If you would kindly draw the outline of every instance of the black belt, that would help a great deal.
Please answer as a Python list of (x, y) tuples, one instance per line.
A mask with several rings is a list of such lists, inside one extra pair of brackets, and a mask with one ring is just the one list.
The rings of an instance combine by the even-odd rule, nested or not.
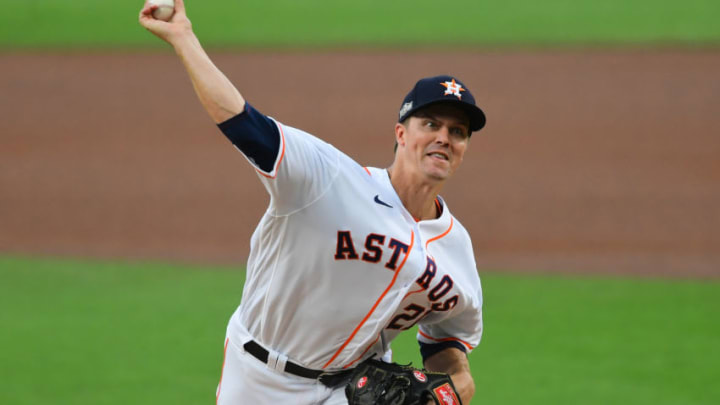
[[(349, 382), (352, 369), (344, 370), (332, 373), (319, 370), (315, 370), (306, 368), (291, 362), (287, 361), (283, 370), (290, 374), (310, 379), (314, 379), (318, 380), (325, 385), (329, 387), (336, 387), (342, 384)], [(244, 344), (245, 351), (249, 353), (262, 362), (267, 364), (270, 352), (252, 340)]]

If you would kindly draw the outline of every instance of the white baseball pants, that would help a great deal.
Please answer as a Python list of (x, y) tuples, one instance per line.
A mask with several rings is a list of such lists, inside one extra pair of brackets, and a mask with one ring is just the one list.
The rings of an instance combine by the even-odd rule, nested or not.
[[(248, 404), (257, 405), (269, 404), (274, 405), (282, 404), (305, 405), (347, 405), (347, 400), (344, 393), (344, 387), (333, 389), (328, 388), (319, 381), (293, 375), (283, 371), (284, 361), (269, 361), (267, 365), (245, 351), (243, 347), (244, 342), (237, 342), (226, 336), (224, 360), (220, 382), (217, 391), (217, 405), (244, 405)], [(269, 363), (275, 363), (275, 368), (271, 367)]]

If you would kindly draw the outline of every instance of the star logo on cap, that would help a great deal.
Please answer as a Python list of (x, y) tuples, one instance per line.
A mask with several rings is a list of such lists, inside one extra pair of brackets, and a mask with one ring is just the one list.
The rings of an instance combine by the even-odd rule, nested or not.
[(440, 84), (446, 88), (444, 95), (452, 95), (457, 96), (458, 100), (462, 98), (461, 92), (466, 90), (459, 84), (455, 82), (455, 79), (453, 79), (449, 82), (444, 82)]

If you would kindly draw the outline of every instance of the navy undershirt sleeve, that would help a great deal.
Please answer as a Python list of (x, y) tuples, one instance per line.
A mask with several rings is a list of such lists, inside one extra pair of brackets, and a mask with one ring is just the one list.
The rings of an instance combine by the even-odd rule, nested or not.
[(262, 170), (268, 173), (272, 171), (279, 152), (280, 144), (280, 133), (278, 128), (274, 121), (256, 110), (246, 101), (244, 110), (239, 114), (219, 124), (218, 127), (233, 144), (237, 147), (258, 167)]
[(439, 343), (430, 344), (419, 342), (421, 355), (424, 361), (431, 356), (443, 350), (453, 347), (458, 349), (465, 353), (467, 353), (466, 347), (459, 342), (455, 341), (447, 341)]

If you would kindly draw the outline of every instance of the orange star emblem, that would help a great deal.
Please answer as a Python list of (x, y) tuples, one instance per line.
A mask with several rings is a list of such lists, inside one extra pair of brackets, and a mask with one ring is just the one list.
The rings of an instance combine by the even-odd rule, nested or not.
[(462, 91), (466, 91), (461, 85), (455, 82), (455, 79), (453, 79), (449, 82), (444, 82), (440, 84), (446, 88), (444, 95), (453, 95), (457, 96), (458, 99), (461, 99), (462, 95), (461, 94)]

